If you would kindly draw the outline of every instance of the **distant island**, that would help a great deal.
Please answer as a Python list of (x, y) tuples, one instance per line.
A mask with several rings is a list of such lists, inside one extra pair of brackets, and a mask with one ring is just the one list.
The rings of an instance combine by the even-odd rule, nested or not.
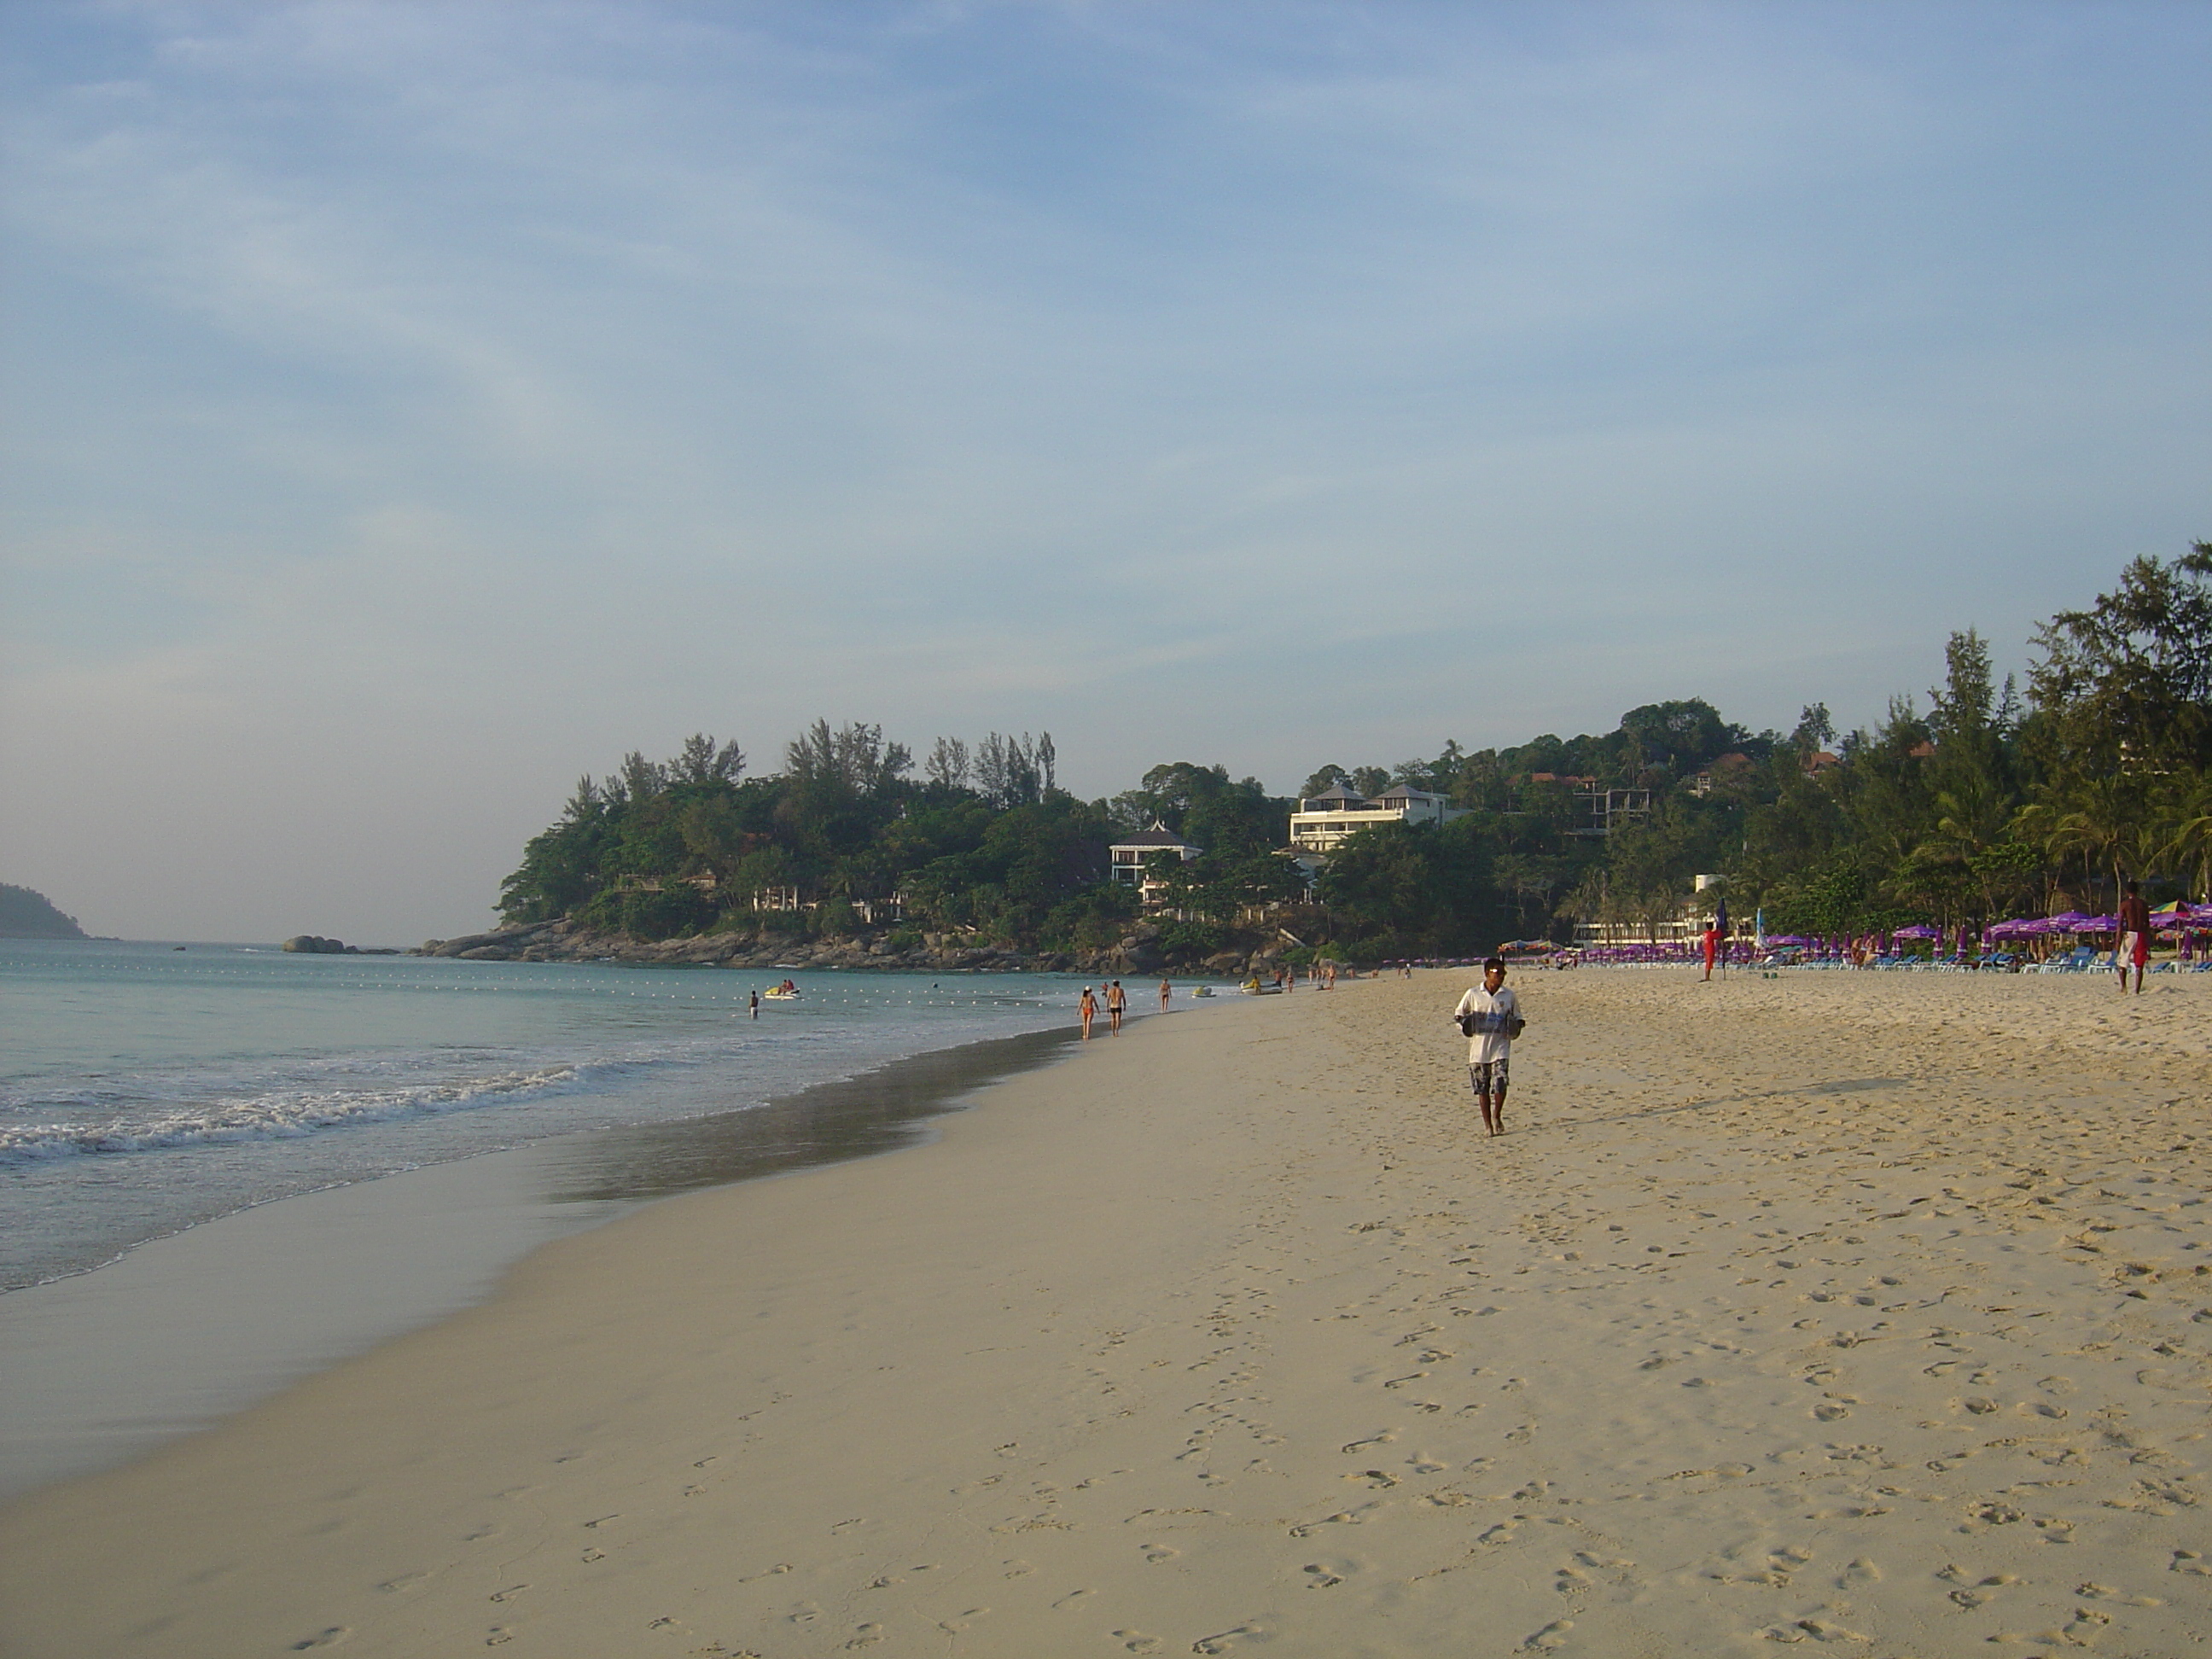
[(74, 917), (64, 914), (42, 894), (25, 887), (0, 884), (0, 938), (12, 938), (82, 939), (88, 938)]

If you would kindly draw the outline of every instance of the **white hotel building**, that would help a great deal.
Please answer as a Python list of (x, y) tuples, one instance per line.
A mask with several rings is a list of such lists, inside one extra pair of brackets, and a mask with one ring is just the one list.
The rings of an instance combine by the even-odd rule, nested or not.
[(1445, 796), (1399, 785), (1369, 800), (1339, 785), (1318, 796), (1301, 799), (1290, 821), (1290, 842), (1295, 853), (1325, 857), (1352, 834), (1382, 823), (1442, 823), (1465, 815), (1463, 811), (1449, 805)]

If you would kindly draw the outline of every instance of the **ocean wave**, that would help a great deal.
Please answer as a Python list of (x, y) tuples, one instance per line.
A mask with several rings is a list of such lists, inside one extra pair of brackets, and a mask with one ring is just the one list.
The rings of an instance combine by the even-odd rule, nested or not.
[(579, 1083), (583, 1068), (573, 1064), (560, 1064), (461, 1079), (372, 1089), (290, 1089), (209, 1102), (133, 1119), (112, 1119), (99, 1124), (41, 1123), (0, 1126), (0, 1165), (64, 1158), (154, 1151), (200, 1144), (292, 1139), (356, 1124), (464, 1110), (565, 1090)]

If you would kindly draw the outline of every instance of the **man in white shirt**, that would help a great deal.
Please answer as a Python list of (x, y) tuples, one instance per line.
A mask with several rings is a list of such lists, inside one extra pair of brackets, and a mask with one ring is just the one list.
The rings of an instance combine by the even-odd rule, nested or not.
[(1498, 957), (1486, 960), (1482, 986), (1468, 990), (1452, 1016), (1469, 1038), (1469, 1064), (1472, 1085), (1481, 1109), (1486, 1131), (1493, 1137), (1503, 1133), (1511, 1040), (1520, 1019), (1515, 992), (1504, 987), (1505, 966)]

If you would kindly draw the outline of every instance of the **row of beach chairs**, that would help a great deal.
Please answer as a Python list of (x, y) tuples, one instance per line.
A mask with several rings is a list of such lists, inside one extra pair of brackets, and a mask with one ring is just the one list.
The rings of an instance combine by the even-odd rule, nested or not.
[[(1879, 957), (1868, 965), (1880, 970), (1912, 972), (1958, 972), (1969, 971), (2058, 973), (2112, 972), (2114, 967), (2114, 952), (2084, 945), (2041, 964), (2027, 962), (2010, 951), (1978, 957), (1954, 953), (1936, 959), (1907, 955)], [(2150, 973), (2199, 973), (2212, 971), (2212, 958), (2190, 963), (2167, 960), (2151, 964)], [(1803, 963), (1806, 967), (1844, 968), (1852, 965), (1831, 960)]]

